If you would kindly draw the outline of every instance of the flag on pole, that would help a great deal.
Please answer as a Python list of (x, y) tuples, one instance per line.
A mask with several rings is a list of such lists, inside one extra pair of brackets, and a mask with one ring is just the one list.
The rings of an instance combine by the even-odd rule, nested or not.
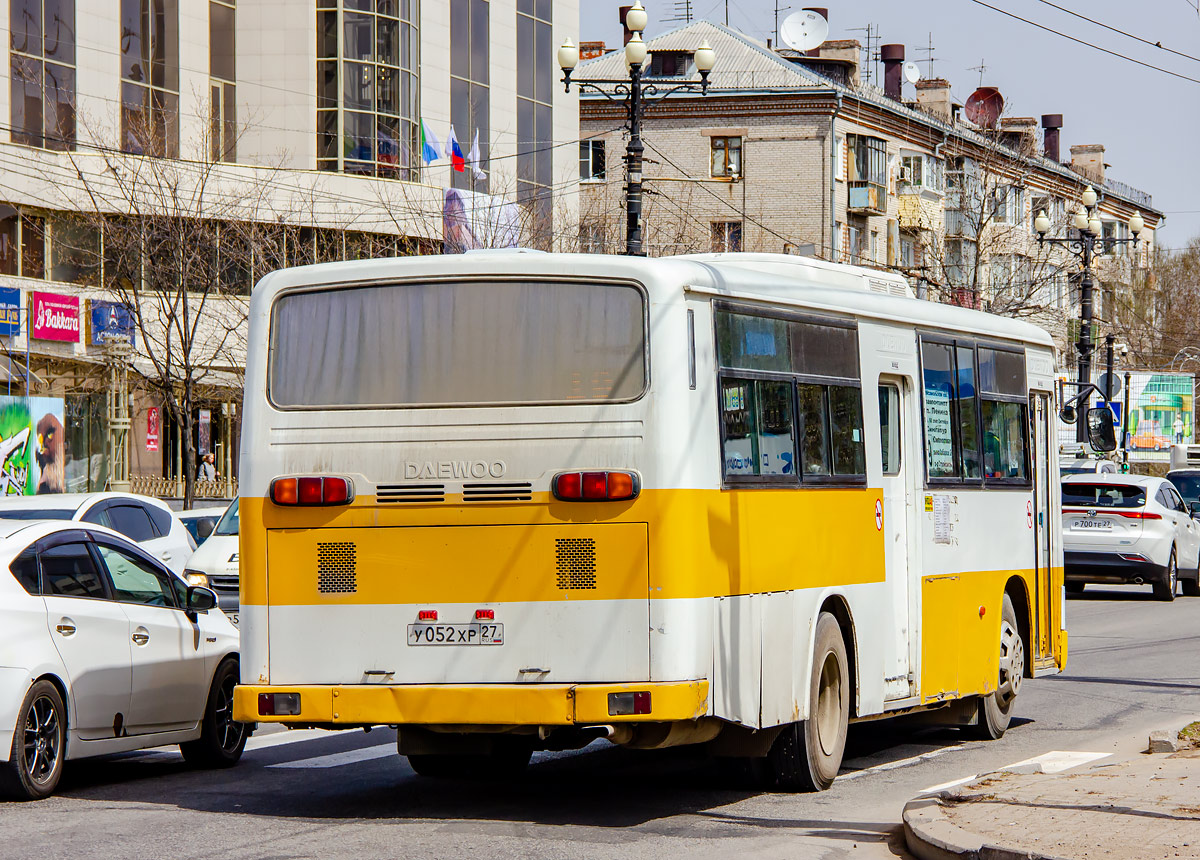
[(471, 164), (474, 178), (481, 181), (486, 179), (486, 174), (480, 167), (479, 132), (477, 128), (474, 133), (473, 142), (468, 156), (468, 160)]
[(421, 124), (422, 157), (425, 164), (430, 164), (436, 161), (440, 157), (441, 143), (428, 125), (428, 124), (422, 117)]
[(458, 172), (465, 172), (465, 159), (459, 143), (456, 136), (453, 126), (451, 124), (449, 131), (448, 137), (444, 151), (444, 154), (451, 159), (453, 169)]

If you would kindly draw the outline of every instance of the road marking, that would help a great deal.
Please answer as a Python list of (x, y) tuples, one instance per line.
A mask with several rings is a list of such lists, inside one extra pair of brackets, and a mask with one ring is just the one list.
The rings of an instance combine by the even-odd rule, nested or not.
[(904, 767), (937, 757), (964, 748), (966, 744), (960, 744), (939, 749), (908, 758), (881, 764), (844, 774), (840, 774), (837, 779), (843, 781), (855, 779), (869, 774), (887, 771)]
[(332, 736), (339, 733), (333, 731), (318, 729), (294, 729), (280, 732), (274, 732), (259, 736), (252, 736), (247, 742), (245, 750), (249, 751)]
[[(1052, 751), (1042, 755), (997, 768), (990, 773), (1033, 773), (1054, 774), (1095, 761), (1110, 757), (1110, 753), (1082, 751)], [(968, 783), (987, 774), (973, 774), (966, 777), (926, 788), (919, 792), (917, 796), (932, 794)]]
[(300, 769), (321, 768), (328, 768), (377, 759), (397, 755), (396, 746), (390, 743), (348, 751), (339, 753), (274, 764), (267, 767), (274, 768)]

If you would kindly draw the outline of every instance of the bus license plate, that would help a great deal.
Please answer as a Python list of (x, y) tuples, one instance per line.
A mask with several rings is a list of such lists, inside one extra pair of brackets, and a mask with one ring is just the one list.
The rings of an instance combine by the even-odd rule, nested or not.
[(408, 624), (408, 645), (503, 645), (503, 624), (466, 623), (462, 624), (444, 623), (446, 624)]
[(1085, 520), (1074, 520), (1071, 528), (1104, 531), (1112, 531), (1113, 527), (1111, 521), (1094, 519), (1089, 519)]

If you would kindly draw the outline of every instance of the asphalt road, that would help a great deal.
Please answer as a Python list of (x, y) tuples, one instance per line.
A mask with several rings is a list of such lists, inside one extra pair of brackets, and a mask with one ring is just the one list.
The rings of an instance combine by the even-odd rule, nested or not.
[(190, 772), (173, 748), (69, 764), (58, 796), (42, 803), (0, 804), (0, 858), (207, 858), (520, 858), (864, 858), (904, 856), (898, 823), (903, 802), (925, 789), (1056, 750), (1131, 755), (1153, 728), (1177, 726), (1200, 715), (1200, 598), (1178, 598), (1172, 605), (1151, 601), (1148, 587), (1093, 587), (1068, 603), (1071, 659), (1065, 675), (1025, 682), (1014, 726), (1000, 742), (967, 741), (959, 732), (880, 721), (852, 727), (847, 762), (834, 788), (819, 795), (762, 794), (733, 787), (729, 772), (684, 750), (637, 753), (598, 744), (576, 753), (537, 755), (526, 777), (514, 784), (430, 781), (416, 777), (394, 750), (394, 732), (281, 733), (256, 736), (238, 768), (221, 772)]

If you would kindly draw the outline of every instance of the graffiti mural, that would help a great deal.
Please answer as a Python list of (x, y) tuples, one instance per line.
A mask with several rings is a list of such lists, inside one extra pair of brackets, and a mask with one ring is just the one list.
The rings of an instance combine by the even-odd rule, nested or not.
[(27, 495), (65, 492), (65, 460), (64, 399), (48, 397), (0, 397), (0, 495)]

